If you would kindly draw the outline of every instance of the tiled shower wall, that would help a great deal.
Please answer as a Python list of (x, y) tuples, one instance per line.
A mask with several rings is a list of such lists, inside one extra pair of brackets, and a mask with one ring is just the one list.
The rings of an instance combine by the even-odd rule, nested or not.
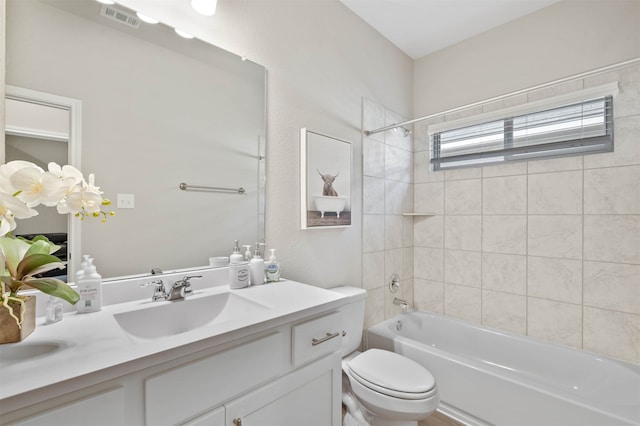
[[(395, 272), (400, 277), (401, 289), (395, 296), (413, 302), (413, 218), (401, 214), (413, 210), (413, 151), (412, 136), (399, 131), (387, 131), (365, 138), (363, 146), (363, 229), (362, 283), (367, 292), (365, 328), (371, 326), (400, 311), (399, 307), (392, 304), (394, 295), (387, 290), (391, 275)], [(404, 118), (368, 100), (363, 100), (363, 127), (368, 130), (384, 127), (388, 124), (402, 122)]]
[[(640, 66), (635, 65), (592, 77), (572, 80), (555, 86), (531, 91), (415, 125), (414, 197), (415, 211), (434, 211), (436, 216), (415, 218), (413, 239), (414, 261), (414, 304), (419, 308), (635, 362), (640, 364)], [(528, 102), (606, 83), (619, 81), (620, 92), (614, 99), (614, 153), (609, 153), (435, 172), (428, 171), (428, 125)], [(396, 213), (378, 206), (372, 211), (365, 198), (365, 242), (373, 228), (371, 221), (378, 221), (376, 228), (382, 228), (382, 219)], [(392, 251), (380, 242), (374, 247), (365, 243), (365, 276), (367, 267), (391, 256)], [(379, 179), (391, 187), (395, 183), (386, 176), (368, 175), (365, 161), (365, 197), (371, 196), (372, 181)], [(370, 300), (380, 305), (379, 282), (374, 281)], [(404, 236), (402, 254), (409, 256), (411, 238)], [(390, 149), (389, 141), (377, 140), (378, 150)], [(379, 312), (370, 313), (369, 321), (378, 320)], [(406, 220), (401, 223), (409, 230), (411, 224)], [(405, 270), (405, 280), (411, 275)]]

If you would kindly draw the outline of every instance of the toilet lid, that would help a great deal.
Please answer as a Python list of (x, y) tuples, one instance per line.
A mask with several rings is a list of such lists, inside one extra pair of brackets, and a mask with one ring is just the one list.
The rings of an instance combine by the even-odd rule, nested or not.
[(393, 352), (377, 349), (369, 349), (351, 360), (348, 365), (353, 378), (365, 386), (376, 391), (392, 396), (409, 399), (423, 399), (432, 395), (435, 385), (435, 380), (429, 371), (415, 361)]

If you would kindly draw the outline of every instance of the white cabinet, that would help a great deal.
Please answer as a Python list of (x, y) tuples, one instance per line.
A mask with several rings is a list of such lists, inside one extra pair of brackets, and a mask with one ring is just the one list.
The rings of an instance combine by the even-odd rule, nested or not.
[(341, 391), (341, 380), (340, 357), (336, 352), (326, 357), (293, 372), (226, 405), (226, 426), (277, 426), (294, 425), (317, 426), (340, 425), (341, 407), (340, 401)]
[(10, 413), (2, 413), (2, 424), (21, 426), (94, 425), (160, 426), (169, 425), (202, 426), (339, 426), (341, 422), (341, 358), (338, 351), (342, 339), (339, 313), (331, 312), (299, 319), (222, 345), (213, 343), (204, 350), (147, 366), (125, 375), (109, 379), (89, 387), (80, 388), (59, 397), (31, 405)]
[(121, 386), (117, 388), (96, 394), (70, 403), (64, 404), (58, 407), (44, 411), (36, 415), (28, 417), (11, 424), (13, 426), (82, 426), (90, 424), (97, 426), (103, 425), (108, 426), (119, 424), (125, 424), (124, 397), (124, 390)]

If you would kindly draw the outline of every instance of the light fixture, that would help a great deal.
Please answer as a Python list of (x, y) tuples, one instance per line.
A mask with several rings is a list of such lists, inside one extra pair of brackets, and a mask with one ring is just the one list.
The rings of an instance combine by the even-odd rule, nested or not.
[(176, 28), (174, 29), (177, 34), (186, 39), (191, 39), (195, 37), (191, 34)]
[(191, 4), (192, 8), (202, 15), (211, 16), (215, 14), (217, 4), (217, 0), (191, 0)]
[(159, 21), (146, 15), (139, 13), (141, 12), (136, 12), (136, 14), (140, 20), (149, 24), (158, 24), (159, 22)]

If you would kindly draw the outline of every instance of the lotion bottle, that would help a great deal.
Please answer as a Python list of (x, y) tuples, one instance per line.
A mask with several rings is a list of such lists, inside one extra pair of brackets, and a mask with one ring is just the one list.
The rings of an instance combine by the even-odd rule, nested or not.
[(93, 264), (93, 260), (89, 255), (84, 255), (81, 265), (83, 270), (78, 271), (76, 283), (80, 299), (76, 304), (77, 312), (82, 313), (95, 312), (101, 310), (102, 299), (101, 276), (97, 273), (96, 268)]
[(235, 246), (233, 249), (233, 251), (229, 257), (229, 263), (232, 264), (242, 262), (244, 261), (244, 257), (240, 251), (238, 243), (238, 240), (235, 240)]
[(271, 254), (268, 261), (265, 262), (265, 270), (266, 278), (267, 282), (275, 282), (279, 281), (280, 275), (280, 266), (279, 262), (276, 257), (275, 254), (276, 249), (270, 249)]
[(253, 257), (249, 263), (250, 275), (250, 279), (251, 285), (260, 285), (264, 284), (265, 278), (265, 264), (264, 260), (261, 256), (258, 243), (256, 243), (256, 249)]

